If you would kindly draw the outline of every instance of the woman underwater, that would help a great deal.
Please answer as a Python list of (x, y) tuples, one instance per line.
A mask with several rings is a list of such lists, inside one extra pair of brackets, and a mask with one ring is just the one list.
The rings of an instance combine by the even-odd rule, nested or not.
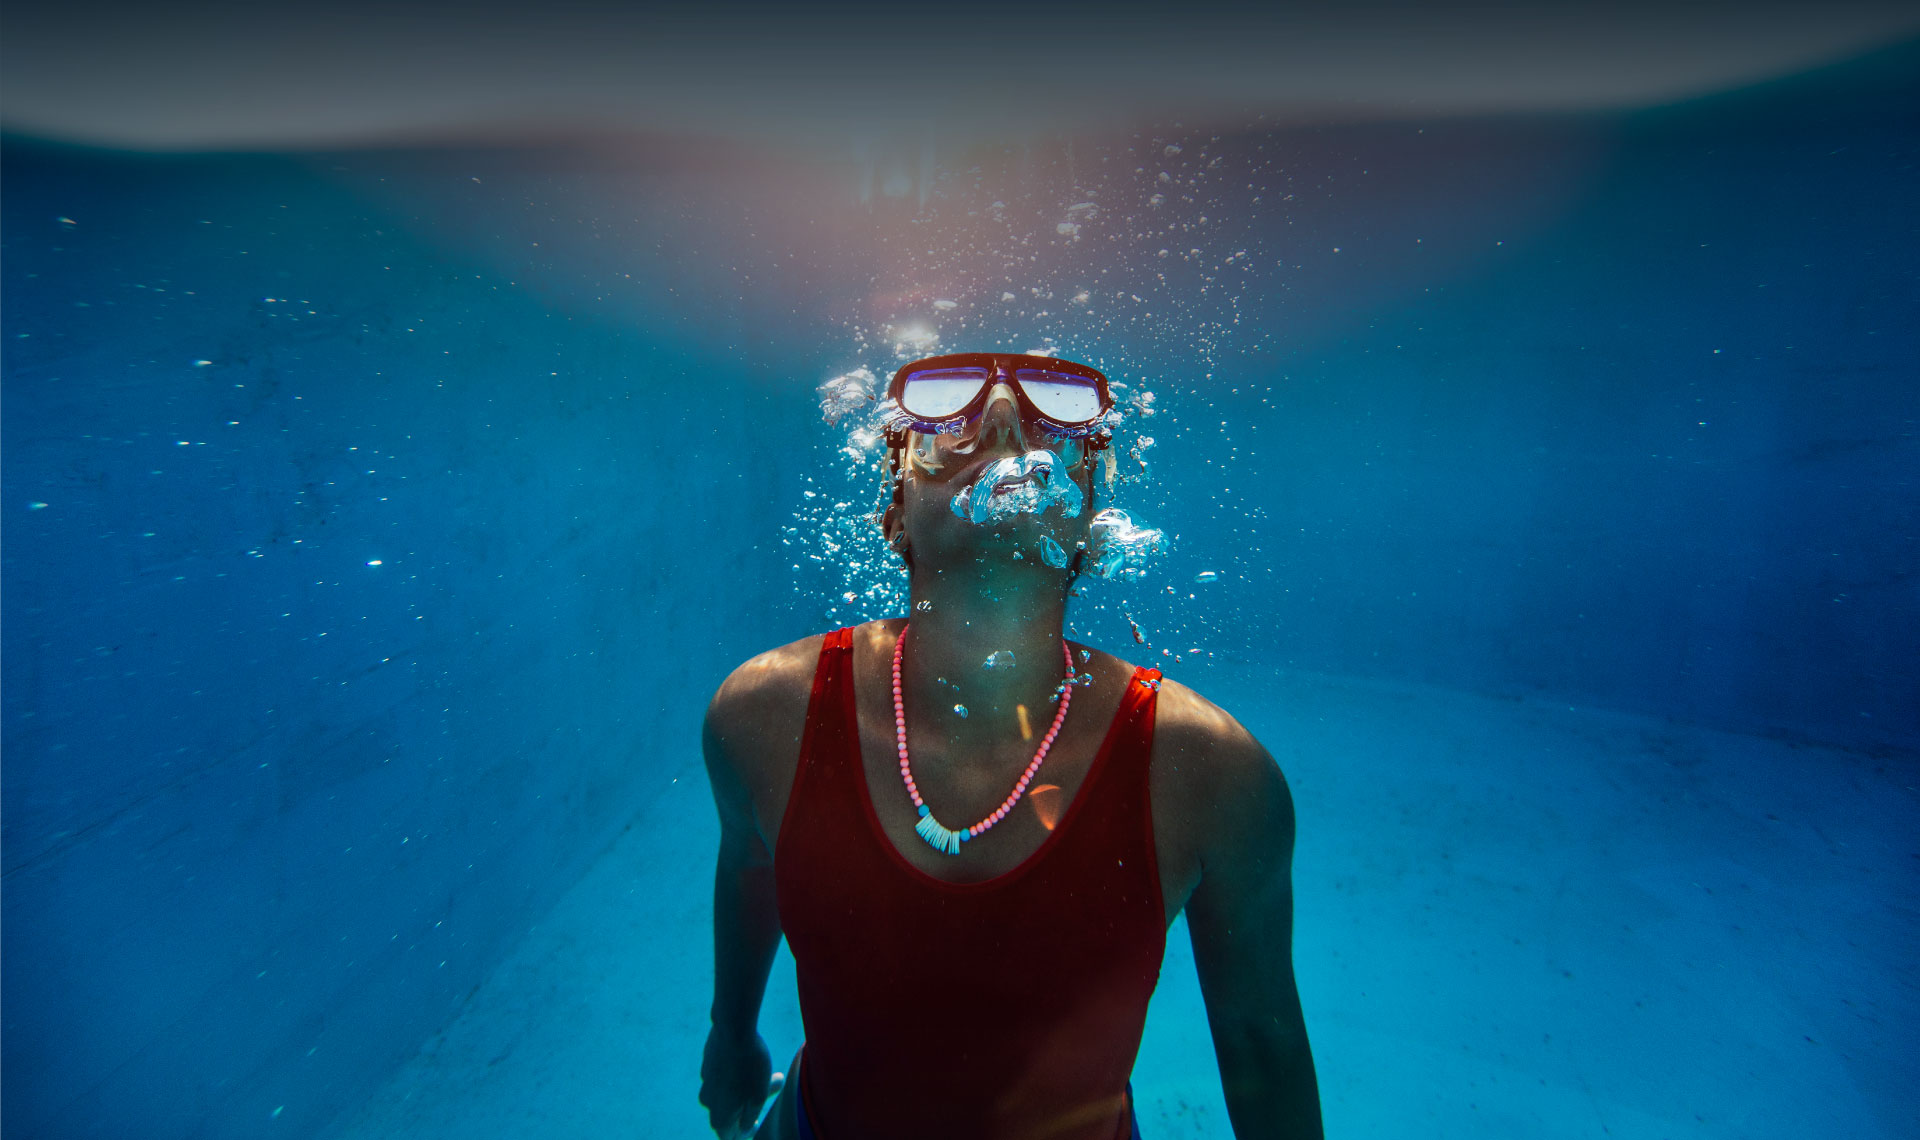
[[(1122, 1140), (1137, 1135), (1129, 1081), (1170, 923), (1185, 909), (1230, 1116), (1238, 1138), (1321, 1136), (1317, 1083), (1291, 965), (1293, 801), (1272, 757), (1232, 718), (1188, 688), (1062, 636), (1069, 590), (1084, 561), (1100, 554), (1091, 516), (1096, 464), (1110, 446), (1111, 393), (1099, 371), (1072, 362), (1026, 355), (953, 354), (903, 366), (888, 390), (900, 412), (888, 437), (895, 492), (881, 525), (910, 572), (911, 614), (805, 639), (756, 656), (729, 675), (706, 713), (704, 751), (722, 824), (714, 897), (716, 980), (700, 1097), (721, 1140), (747, 1135), (772, 1090), (780, 1094), (758, 1135), (823, 1140)], [(756, 1023), (772, 960), (783, 932), (795, 957), (806, 1041), (781, 1088)]]

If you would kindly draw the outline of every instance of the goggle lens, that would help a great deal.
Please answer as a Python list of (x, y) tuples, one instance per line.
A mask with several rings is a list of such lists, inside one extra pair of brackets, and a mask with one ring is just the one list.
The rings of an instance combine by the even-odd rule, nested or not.
[(940, 420), (957, 414), (971, 402), (992, 374), (989, 369), (978, 366), (923, 370), (909, 375), (903, 385), (899, 402), (902, 409), (914, 417), (929, 420)]
[(1091, 421), (1101, 413), (1098, 390), (1093, 382), (1084, 377), (1041, 369), (1017, 369), (1014, 375), (1028, 399), (1041, 414), (1062, 424), (1079, 424)]

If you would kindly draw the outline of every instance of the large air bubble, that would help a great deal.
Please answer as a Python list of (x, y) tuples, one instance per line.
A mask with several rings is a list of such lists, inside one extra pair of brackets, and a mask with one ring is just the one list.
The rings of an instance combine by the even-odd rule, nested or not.
[(817, 389), (824, 421), (829, 424), (835, 424), (844, 416), (859, 409), (873, 401), (877, 378), (870, 369), (863, 366), (823, 382)]
[(1058, 504), (1064, 518), (1078, 518), (1085, 505), (1085, 494), (1053, 452), (1042, 448), (990, 463), (971, 484), (961, 489), (950, 501), (954, 515), (976, 525), (995, 525), (1023, 514), (1039, 515)]
[(1145, 576), (1153, 561), (1168, 550), (1169, 542), (1162, 530), (1138, 525), (1124, 509), (1108, 508), (1097, 513), (1090, 522), (1090, 548), (1085, 571), (1093, 576), (1116, 581), (1136, 581)]

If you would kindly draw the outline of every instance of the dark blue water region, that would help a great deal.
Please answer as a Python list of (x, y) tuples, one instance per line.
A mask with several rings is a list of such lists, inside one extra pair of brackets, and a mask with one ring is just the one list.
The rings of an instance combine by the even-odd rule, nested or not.
[[(893, 359), (878, 329), (944, 313), (943, 344), (1051, 342), (1162, 391), (1153, 481), (1129, 492), (1177, 537), (1165, 578), (1127, 602), (1156, 652), (1199, 649), (1252, 683), (1283, 669), (1368, 676), (1619, 710), (1856, 750), (1884, 765), (1911, 765), (1920, 746), (1916, 337), (1916, 52), (1911, 47), (1805, 79), (1636, 116), (1308, 128), (1162, 128), (1114, 138), (804, 159), (662, 143), (286, 156), (150, 156), (5, 140), (3, 368), (4, 842), (4, 1129), (25, 1137), (312, 1135), (362, 1099), (442, 1024), (696, 749), (698, 709), (730, 664), (835, 619), (829, 571), (792, 560), (780, 537), (832, 448), (811, 389), (834, 371)], [(1110, 594), (1083, 603), (1095, 640), (1127, 642)]]

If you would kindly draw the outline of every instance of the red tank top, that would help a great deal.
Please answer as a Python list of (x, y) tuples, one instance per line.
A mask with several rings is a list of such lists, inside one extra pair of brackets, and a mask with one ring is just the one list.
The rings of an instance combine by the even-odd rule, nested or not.
[[(795, 960), (806, 1044), (800, 1079), (809, 1119), (821, 1140), (1041, 1140), (1110, 1140), (1128, 1135), (1126, 1089), (1164, 951), (1165, 919), (1154, 846), (1148, 777), (1159, 674), (1138, 669), (1081, 787), (1047, 841), (1019, 867), (988, 881), (961, 885), (933, 879), (908, 863), (882, 831), (862, 768), (853, 683), (851, 629), (827, 635), (814, 680), (794, 783), (779, 834), (775, 862), (779, 916)], [(903, 789), (897, 809), (910, 811)]]

